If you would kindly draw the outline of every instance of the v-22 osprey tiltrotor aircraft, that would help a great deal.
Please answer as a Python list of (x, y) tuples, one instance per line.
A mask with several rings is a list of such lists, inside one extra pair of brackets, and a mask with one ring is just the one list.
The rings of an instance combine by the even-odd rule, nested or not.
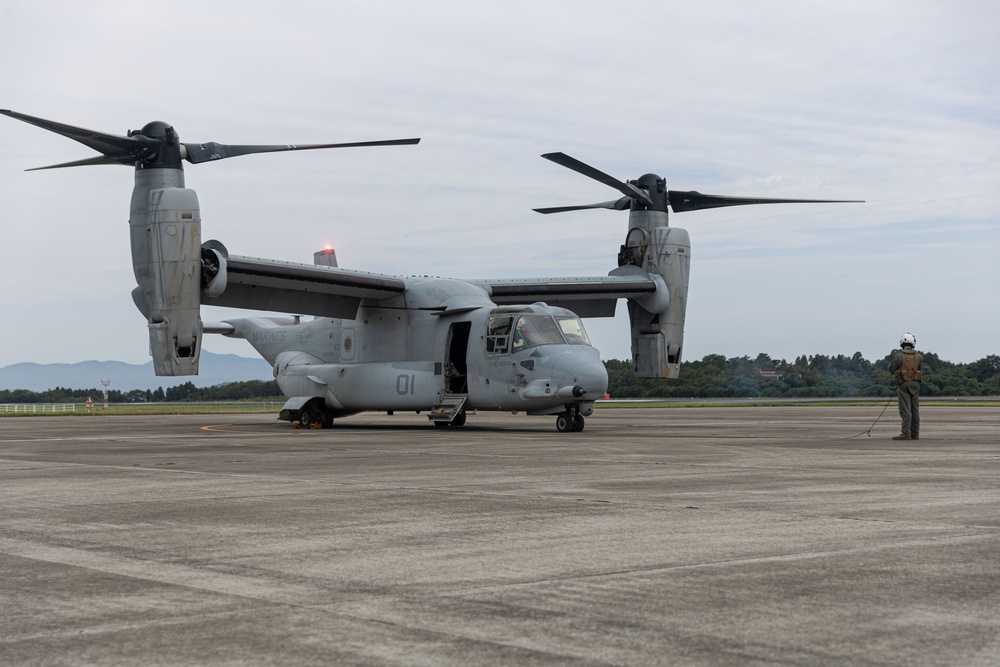
[[(581, 318), (613, 316), (619, 299), (627, 299), (630, 320), (632, 363), (638, 377), (677, 378), (681, 362), (690, 264), (690, 240), (686, 230), (668, 226), (668, 206), (676, 213), (724, 206), (833, 200), (743, 198), (668, 190), (664, 179), (652, 173), (626, 183), (560, 152), (541, 156), (619, 191), (621, 198), (595, 204), (536, 209), (543, 214), (594, 208), (629, 210), (629, 227), (614, 270), (606, 276), (479, 280), (387, 275), (338, 268), (332, 252), (316, 252), (314, 265), (233, 255), (219, 240), (202, 241), (199, 202), (195, 191), (185, 187), (183, 160), (196, 164), (256, 153), (343, 147), (417, 144), (419, 139), (312, 145), (227, 145), (215, 143), (182, 143), (172, 126), (156, 121), (123, 136), (92, 131), (1, 109), (2, 114), (76, 140), (102, 155), (40, 169), (101, 164), (131, 165), (136, 168), (129, 220), (136, 287), (131, 295), (148, 322), (150, 349), (157, 376), (197, 375), (203, 335), (211, 332), (247, 340), (272, 366), (275, 378), (288, 399), (279, 416), (302, 428), (330, 427), (336, 418), (364, 411), (425, 411), (436, 426), (463, 426), (468, 410), (491, 410), (555, 416), (558, 432), (582, 431), (595, 402), (607, 392), (608, 376), (597, 350), (590, 343)], [(201, 304), (284, 313), (294, 317), (251, 317), (211, 323), (200, 320)]]

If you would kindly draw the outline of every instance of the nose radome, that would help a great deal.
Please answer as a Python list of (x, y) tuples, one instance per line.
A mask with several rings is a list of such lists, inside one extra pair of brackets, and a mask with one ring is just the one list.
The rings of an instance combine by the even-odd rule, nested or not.
[(595, 400), (602, 397), (607, 393), (608, 383), (608, 376), (606, 368), (599, 358), (588, 364), (587, 377), (579, 377), (579, 383), (586, 391), (585, 397), (590, 400)]
[(556, 359), (552, 368), (566, 377), (567, 383), (582, 387), (587, 392), (581, 397), (590, 400), (595, 400), (603, 396), (607, 392), (608, 380), (607, 371), (596, 349), (590, 347), (572, 346)]

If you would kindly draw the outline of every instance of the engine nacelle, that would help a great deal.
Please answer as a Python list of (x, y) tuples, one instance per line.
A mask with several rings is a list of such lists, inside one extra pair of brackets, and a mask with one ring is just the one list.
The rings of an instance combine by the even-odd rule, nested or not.
[(168, 187), (148, 190), (148, 202), (133, 201), (132, 220), (133, 263), (138, 286), (133, 292), (134, 301), (148, 319), (150, 348), (155, 373), (159, 376), (197, 375), (202, 332), (200, 314), (201, 292), (201, 228), (200, 211), (196, 192), (184, 188)]
[(657, 211), (632, 211), (630, 215), (630, 230), (619, 256), (620, 267), (614, 274), (637, 267), (649, 274), (663, 279), (657, 281), (657, 291), (650, 296), (628, 302), (631, 331), (633, 368), (637, 376), (655, 378), (676, 378), (679, 374), (682, 352), (690, 267), (690, 239), (686, 230), (667, 226), (666, 213)]

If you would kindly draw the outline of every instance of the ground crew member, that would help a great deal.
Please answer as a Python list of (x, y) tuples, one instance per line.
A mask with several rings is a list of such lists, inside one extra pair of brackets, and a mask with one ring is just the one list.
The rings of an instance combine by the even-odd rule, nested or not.
[(903, 334), (900, 340), (900, 350), (894, 352), (890, 362), (889, 369), (893, 374), (897, 384), (898, 406), (902, 423), (900, 435), (894, 436), (892, 440), (919, 440), (919, 398), (920, 384), (922, 380), (922, 357), (915, 349), (916, 340), (914, 335), (908, 332)]

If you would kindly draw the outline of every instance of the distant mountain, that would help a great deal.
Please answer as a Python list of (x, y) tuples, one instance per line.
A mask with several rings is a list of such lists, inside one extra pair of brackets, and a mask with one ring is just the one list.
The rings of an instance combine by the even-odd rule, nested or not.
[(154, 374), (152, 361), (140, 365), (114, 361), (88, 361), (70, 364), (53, 364), (19, 363), (0, 368), (0, 390), (10, 390), (21, 389), (38, 392), (61, 387), (72, 389), (101, 388), (101, 380), (111, 380), (110, 389), (123, 391), (167, 388), (190, 382), (199, 387), (213, 386), (233, 382), (255, 380), (273, 380), (272, 367), (263, 359), (247, 358), (232, 354), (216, 354), (202, 350), (199, 376), (159, 377)]

